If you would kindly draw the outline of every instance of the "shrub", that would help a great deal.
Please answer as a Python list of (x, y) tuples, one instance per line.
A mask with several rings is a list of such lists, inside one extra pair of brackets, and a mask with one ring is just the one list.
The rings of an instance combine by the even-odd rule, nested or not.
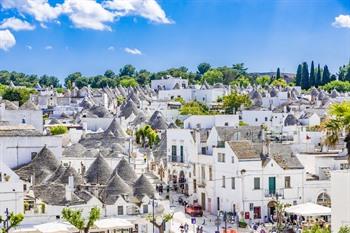
[(54, 126), (50, 128), (50, 131), (52, 135), (59, 135), (64, 134), (68, 132), (68, 128), (67, 127), (62, 125), (57, 125), (59, 126)]

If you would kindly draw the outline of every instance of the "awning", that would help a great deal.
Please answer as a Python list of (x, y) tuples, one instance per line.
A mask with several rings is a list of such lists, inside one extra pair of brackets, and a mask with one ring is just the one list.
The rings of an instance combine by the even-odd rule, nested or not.
[(103, 230), (114, 229), (118, 230), (119, 229), (129, 229), (134, 227), (134, 225), (128, 221), (124, 219), (114, 218), (107, 218), (109, 219), (105, 219), (97, 220), (94, 225), (95, 227), (95, 228)]
[(286, 212), (292, 214), (294, 214), (302, 216), (326, 216), (331, 215), (331, 208), (330, 208), (320, 205), (312, 203), (303, 203), (305, 204), (301, 204), (289, 207), (285, 209)]

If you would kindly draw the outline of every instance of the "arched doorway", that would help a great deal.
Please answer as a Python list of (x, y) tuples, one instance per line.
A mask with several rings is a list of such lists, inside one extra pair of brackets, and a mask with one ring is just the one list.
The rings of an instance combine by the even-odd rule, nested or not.
[(317, 198), (317, 204), (328, 207), (331, 207), (331, 199), (329, 195), (325, 192), (323, 192), (319, 194)]
[(267, 206), (268, 210), (268, 218), (270, 218), (270, 217), (275, 215), (276, 211), (277, 202), (274, 200), (270, 200), (272, 201), (268, 202)]

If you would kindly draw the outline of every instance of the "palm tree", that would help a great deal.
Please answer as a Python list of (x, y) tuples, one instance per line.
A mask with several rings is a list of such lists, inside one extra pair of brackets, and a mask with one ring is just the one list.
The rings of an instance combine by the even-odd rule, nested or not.
[(346, 144), (348, 159), (348, 163), (350, 167), (350, 101), (343, 101), (345, 102), (332, 104), (329, 109), (330, 118), (329, 118), (323, 123), (322, 127), (326, 133), (325, 144), (329, 146), (335, 146), (339, 142), (341, 133), (345, 133), (346, 135), (344, 140)]

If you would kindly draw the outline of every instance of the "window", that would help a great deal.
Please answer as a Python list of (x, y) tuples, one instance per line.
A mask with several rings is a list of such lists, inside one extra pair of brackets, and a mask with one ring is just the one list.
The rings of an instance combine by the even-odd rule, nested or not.
[(285, 188), (291, 188), (291, 177), (290, 176), (286, 176), (285, 179)]
[(172, 153), (171, 151), (172, 157), (172, 162), (176, 162), (177, 160), (177, 156), (176, 145), (172, 145)]
[(255, 190), (259, 190), (260, 188), (260, 178), (258, 177), (254, 177), (254, 188)]
[(193, 176), (196, 176), (196, 164), (193, 164)]
[(254, 210), (254, 219), (261, 219), (261, 207), (255, 207), (253, 208)]
[(235, 160), (233, 155), (231, 158), (231, 163), (234, 163)]
[(205, 180), (205, 166), (201, 166), (201, 176), (202, 180)]
[(224, 163), (225, 161), (225, 154), (223, 153), (218, 153), (218, 162), (220, 162)]
[(206, 147), (202, 147), (201, 150), (202, 154), (205, 155), (207, 151), (207, 148)]
[(184, 149), (182, 144), (180, 147), (180, 162), (183, 163), (184, 161)]
[(123, 206), (118, 206), (117, 209), (118, 215), (124, 215), (124, 210)]
[(22, 124), (25, 124), (26, 122), (26, 120), (24, 119), (22, 119)]
[(222, 187), (225, 188), (225, 176), (222, 176)]
[(231, 188), (234, 189), (235, 189), (235, 177), (231, 177)]
[(148, 205), (143, 205), (143, 213), (148, 213)]
[(265, 117), (265, 122), (269, 121), (268, 120), (268, 117)]
[(212, 181), (212, 168), (213, 167), (209, 166), (209, 180)]
[(228, 122), (225, 122), (224, 125), (227, 126), (229, 125)]
[(258, 120), (258, 118), (255, 118), (256, 123)]

